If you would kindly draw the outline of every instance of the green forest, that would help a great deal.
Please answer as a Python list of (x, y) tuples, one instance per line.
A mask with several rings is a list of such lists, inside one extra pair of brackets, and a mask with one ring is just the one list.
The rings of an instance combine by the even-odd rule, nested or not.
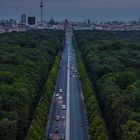
[(28, 131), (27, 135), (25, 139), (28, 140), (45, 140), (46, 136), (46, 126), (49, 116), (50, 108), (51, 104), (51, 100), (54, 92), (55, 90), (55, 86), (58, 73), (59, 69), (60, 69), (60, 65), (61, 57), (60, 53), (56, 56), (54, 65), (51, 70), (48, 76), (48, 77), (45, 87), (44, 85), (43, 94), (40, 100), (39, 104), (35, 113), (34, 120), (33, 118), (32, 124)]
[[(36, 109), (44, 91), (44, 87), (49, 93), (49, 89), (51, 92), (53, 87), (46, 87), (46, 83), (48, 78), (48, 75), (52, 67), (55, 63), (59, 64), (59, 62), (54, 62), (56, 57), (60, 59), (60, 53), (57, 57), (58, 52), (61, 52), (63, 48), (64, 36), (64, 31), (58, 31), (44, 30), (40, 31), (30, 31), (22, 33), (16, 33), (18, 32), (0, 34), (0, 140), (14, 140), (19, 139), (21, 140), (25, 138), (26, 134), (34, 116), (35, 111), (38, 118), (40, 111), (36, 112)], [(56, 75), (58, 66), (53, 70), (52, 78)], [(39, 106), (39, 110), (41, 107), (45, 101)], [(49, 105), (49, 98), (48, 101), (45, 105)], [(52, 95), (47, 95), (50, 97)]]
[[(74, 33), (77, 45), (77, 50), (80, 50), (80, 54), (83, 59), (84, 64), (94, 88), (105, 123), (100, 119), (97, 123), (90, 121), (90, 117), (93, 118), (97, 117), (100, 111), (97, 113), (94, 111), (98, 109), (98, 102), (94, 104), (89, 94), (89, 97), (86, 97), (90, 99), (87, 103), (91, 104), (87, 106), (87, 111), (91, 109), (92, 111), (89, 112), (89, 119), (90, 123), (89, 125), (90, 133), (94, 134), (98, 127), (94, 128), (96, 126), (103, 124), (102, 129), (98, 130), (105, 133), (101, 133), (106, 136), (105, 126), (106, 124), (110, 140), (140, 140), (140, 31), (99, 31), (93, 30), (95, 31), (75, 31)], [(91, 139), (95, 139), (95, 136), (91, 135)], [(84, 67), (83, 69), (81, 65), (81, 71), (83, 71)], [(90, 107), (94, 105), (96, 104), (96, 107)], [(88, 93), (88, 90), (83, 89)], [(93, 95), (95, 93), (89, 92)], [(100, 133), (97, 134), (99, 137)], [(95, 113), (90, 113), (90, 112), (95, 112)]]
[(90, 140), (109, 140), (109, 137), (106, 125), (105, 124), (104, 119), (102, 115), (101, 110), (99, 106), (99, 105), (95, 92), (94, 88), (91, 82), (85, 67), (81, 57), (80, 54), (79, 50), (78, 49), (77, 54), (78, 68), (80, 76), (81, 84), (82, 82), (82, 87), (84, 95), (84, 99), (87, 111), (87, 115), (89, 127), (89, 130)]

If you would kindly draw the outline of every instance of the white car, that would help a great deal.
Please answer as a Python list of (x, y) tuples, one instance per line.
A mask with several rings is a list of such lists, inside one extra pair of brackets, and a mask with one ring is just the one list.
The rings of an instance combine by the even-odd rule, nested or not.
[(59, 97), (59, 94), (57, 93), (54, 95), (57, 97)]
[(78, 75), (74, 76), (77, 78), (78, 78)]
[(62, 110), (66, 110), (66, 105), (62, 105)]
[(64, 119), (67, 117), (64, 115), (62, 115), (61, 118)]
[(63, 91), (63, 89), (59, 89), (59, 92), (62, 93)]
[(56, 121), (60, 121), (60, 116), (58, 115), (57, 114)]
[(62, 96), (60, 96), (59, 95), (58, 100), (62, 100)]

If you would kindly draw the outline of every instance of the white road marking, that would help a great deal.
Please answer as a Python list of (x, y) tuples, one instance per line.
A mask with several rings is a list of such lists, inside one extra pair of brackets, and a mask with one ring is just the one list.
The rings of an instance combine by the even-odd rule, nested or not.
[[(70, 71), (69, 66), (70, 68), (70, 63), (69, 56), (70, 52), (69, 48), (70, 46), (69, 45), (71, 44), (68, 43), (68, 58), (67, 73), (67, 103), (66, 118), (66, 140), (70, 140)], [(67, 34), (66, 39), (69, 39), (68, 35)]]

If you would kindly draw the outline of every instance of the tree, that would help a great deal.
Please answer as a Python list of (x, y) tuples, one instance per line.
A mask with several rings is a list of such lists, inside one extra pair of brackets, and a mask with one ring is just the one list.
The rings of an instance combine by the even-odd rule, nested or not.
[(140, 123), (136, 121), (130, 120), (129, 120), (123, 125), (122, 126), (123, 133), (122, 136), (122, 140), (139, 140), (140, 138)]

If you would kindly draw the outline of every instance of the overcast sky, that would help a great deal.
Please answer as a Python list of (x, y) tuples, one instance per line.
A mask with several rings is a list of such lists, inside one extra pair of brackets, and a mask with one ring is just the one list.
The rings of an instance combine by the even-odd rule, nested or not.
[[(89, 19), (98, 21), (119, 20), (137, 20), (140, 16), (140, 0), (44, 0), (44, 19), (49, 20), (51, 17), (57, 20), (63, 20), (66, 18), (70, 20), (80, 20)], [(41, 0), (0, 0), (0, 19), (5, 18), (14, 18), (18, 19), (22, 13), (24, 13), (30, 16), (36, 16), (39, 20), (40, 16), (40, 9), (39, 5)]]

